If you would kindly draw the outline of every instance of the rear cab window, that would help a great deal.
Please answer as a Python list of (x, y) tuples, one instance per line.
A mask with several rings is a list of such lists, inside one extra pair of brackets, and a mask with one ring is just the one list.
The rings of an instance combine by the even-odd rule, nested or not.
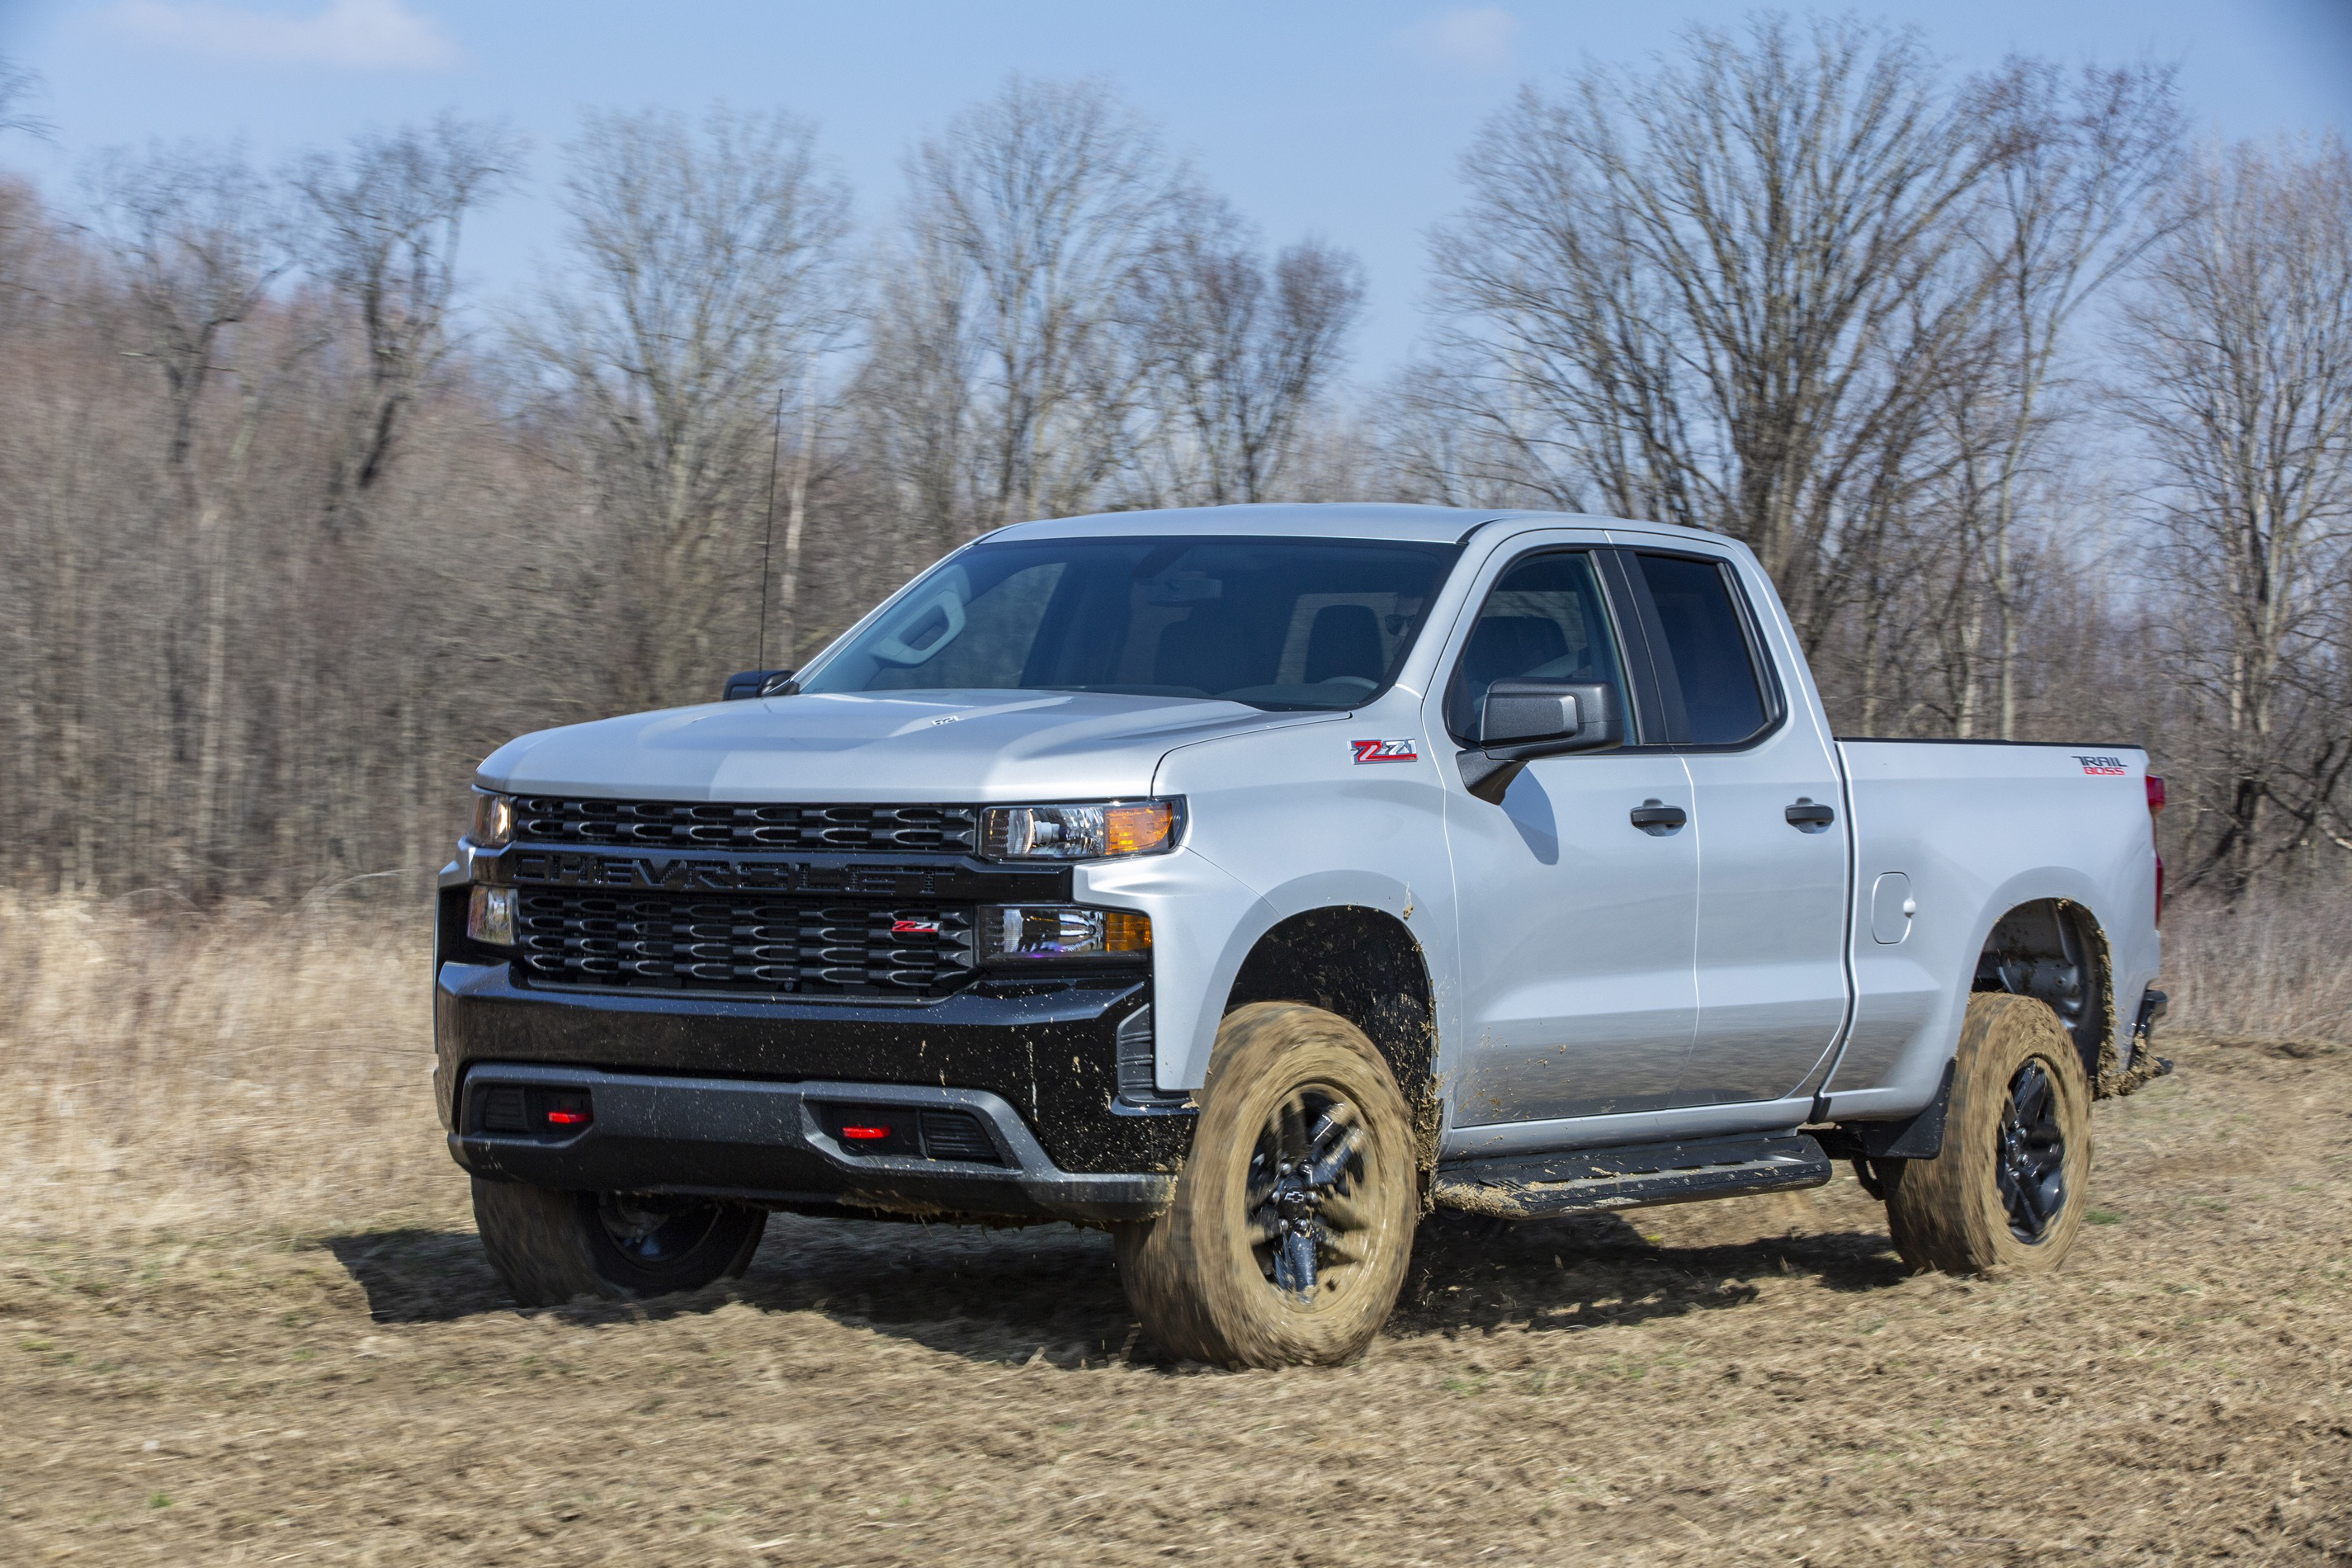
[(1659, 729), (1667, 744), (1737, 747), (1772, 729), (1779, 717), (1778, 686), (1762, 662), (1752, 618), (1728, 563), (1717, 558), (1636, 551), (1628, 553), (1628, 579), (1642, 605)]

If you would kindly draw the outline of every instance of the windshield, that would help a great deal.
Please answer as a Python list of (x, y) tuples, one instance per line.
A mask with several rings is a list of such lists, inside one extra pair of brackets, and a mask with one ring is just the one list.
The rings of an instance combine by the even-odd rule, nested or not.
[(802, 689), (814, 693), (1026, 689), (1223, 699), (1265, 709), (1339, 710), (1358, 705), (1393, 679), (1459, 547), (1452, 544), (1303, 538), (1128, 537), (982, 543), (961, 552), (927, 574), (887, 613), (812, 671)]

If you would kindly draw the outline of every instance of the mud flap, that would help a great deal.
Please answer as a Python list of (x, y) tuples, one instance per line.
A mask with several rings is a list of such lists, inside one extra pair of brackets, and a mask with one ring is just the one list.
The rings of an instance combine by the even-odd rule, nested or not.
[(2134, 1047), (2131, 1067), (2123, 1068), (2116, 1042), (2116, 1032), (2111, 1026), (2102, 1043), (2093, 1089), (2095, 1099), (2119, 1098), (2131, 1094), (2148, 1082), (2173, 1072), (2173, 1062), (2152, 1053), (2152, 1028), (2168, 1011), (2168, 996), (2151, 987), (2143, 994), (2131, 1036)]

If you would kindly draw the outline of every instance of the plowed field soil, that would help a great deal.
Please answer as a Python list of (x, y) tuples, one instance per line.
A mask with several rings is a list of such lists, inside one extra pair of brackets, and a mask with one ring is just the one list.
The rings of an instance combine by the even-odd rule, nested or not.
[[(990, 1232), (778, 1218), (747, 1279), (641, 1310), (516, 1310), (480, 1256), (456, 1171), (425, 1173), (393, 1220), (257, 1213), (248, 1226), (110, 1229), (35, 1211), (0, 1236), (0, 1559), (11, 1563), (1944, 1563), (2352, 1562), (2352, 1051), (2326, 1044), (2172, 1038), (2179, 1073), (2097, 1113), (2093, 1221), (2069, 1266), (2053, 1276), (1964, 1280), (1909, 1274), (1890, 1251), (1882, 1212), (1847, 1175), (1820, 1191), (1572, 1222), (1428, 1224), (1402, 1310), (1367, 1361), (1344, 1369), (1240, 1374), (1156, 1363), (1136, 1342), (1105, 1237), (1064, 1227)], [(441, 1162), (428, 1121), (404, 1113), (384, 1133)]]

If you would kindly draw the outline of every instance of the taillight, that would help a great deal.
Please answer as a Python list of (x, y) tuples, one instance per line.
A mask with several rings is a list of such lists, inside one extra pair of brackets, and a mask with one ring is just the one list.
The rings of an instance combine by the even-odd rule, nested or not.
[[(2145, 775), (2147, 803), (2153, 826), (2154, 820), (2165, 808), (2167, 798), (2166, 783), (2162, 776), (2150, 773)], [(2160, 927), (2163, 908), (2164, 891), (2164, 865), (2159, 852), (2156, 857), (2155, 896), (2155, 923)]]
[(2167, 797), (2165, 778), (2151, 773), (2145, 775), (2145, 781), (2147, 809), (2152, 816), (2161, 813), (2166, 805)]

